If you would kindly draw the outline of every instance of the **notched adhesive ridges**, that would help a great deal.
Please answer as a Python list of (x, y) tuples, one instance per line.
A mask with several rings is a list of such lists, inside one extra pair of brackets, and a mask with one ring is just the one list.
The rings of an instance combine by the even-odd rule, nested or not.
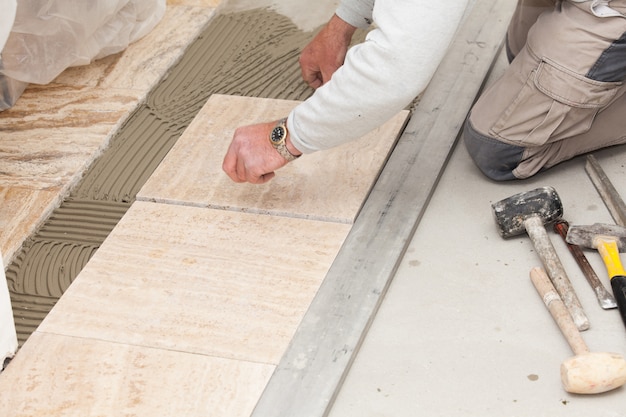
[[(316, 32), (302, 32), (288, 18), (268, 10), (259, 9), (216, 16), (197, 39), (189, 46), (180, 60), (148, 95), (145, 103), (140, 105), (122, 125), (101, 157), (92, 164), (66, 201), (54, 212), (33, 238), (26, 242), (7, 271), (18, 337), (21, 345), (36, 328), (134, 201), (137, 193), (212, 94), (241, 95), (255, 97), (296, 100), (305, 100), (313, 92), (301, 79), (298, 57), (302, 48), (312, 39)], [(365, 32), (358, 31), (355, 42), (364, 39)]]
[(32, 333), (76, 277), (131, 205), (126, 203), (78, 200), (69, 198), (56, 209), (36, 234), (25, 242), (21, 250), (6, 271), (6, 278), (11, 297), (18, 338), (21, 344)]
[(148, 96), (147, 105), (159, 117), (175, 125), (186, 127), (204, 104), (210, 95), (215, 93), (269, 98), (302, 100), (310, 96), (312, 90), (301, 80), (298, 59), (301, 48), (312, 38), (313, 33), (300, 31), (287, 19), (269, 11), (257, 10), (217, 17), (188, 49), (176, 69), (176, 77), (169, 76)]

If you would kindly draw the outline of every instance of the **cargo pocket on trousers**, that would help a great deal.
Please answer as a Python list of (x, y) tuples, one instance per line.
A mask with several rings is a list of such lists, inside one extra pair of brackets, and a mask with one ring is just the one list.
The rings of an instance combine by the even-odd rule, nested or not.
[(530, 75), (513, 101), (503, 112), (489, 132), (493, 136), (521, 146), (536, 146), (560, 140), (586, 132), (590, 127), (598, 111), (611, 102), (622, 82), (600, 82), (586, 78), (544, 59)]

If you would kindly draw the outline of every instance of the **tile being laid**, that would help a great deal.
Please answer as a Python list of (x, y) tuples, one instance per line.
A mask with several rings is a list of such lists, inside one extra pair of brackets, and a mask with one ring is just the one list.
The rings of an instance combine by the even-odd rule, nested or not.
[(135, 202), (38, 328), (40, 332), (101, 340), (264, 363), (277, 364), (348, 233), (351, 225), (344, 224), (159, 203)]
[(139, 200), (184, 204), (206, 207), (352, 223), (384, 164), (408, 116), (408, 112), (402, 111), (383, 126), (354, 142), (326, 151), (304, 156), (277, 171), (275, 178), (263, 185), (239, 184), (232, 182), (222, 170), (222, 161), (235, 130), (238, 126), (278, 119), (285, 116), (299, 102), (223, 95), (213, 95), (198, 114), (151, 177), (137, 195)]
[(35, 332), (0, 376), (0, 413), (3, 417), (42, 416), (82, 417), (87, 416), (127, 416), (142, 417), (165, 416), (205, 417), (237, 417), (250, 415), (275, 366), (270, 365), (231, 360), (168, 350), (134, 346), (110, 342), (39, 333)]

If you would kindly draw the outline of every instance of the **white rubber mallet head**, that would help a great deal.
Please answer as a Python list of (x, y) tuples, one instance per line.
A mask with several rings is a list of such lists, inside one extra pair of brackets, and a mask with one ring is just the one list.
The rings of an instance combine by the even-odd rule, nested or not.
[(600, 352), (588, 352), (579, 354), (564, 361), (561, 365), (561, 378), (564, 388), (567, 392), (579, 394), (591, 394), (600, 393), (612, 390), (626, 384), (626, 361), (623, 356), (616, 353)]
[(543, 269), (537, 267), (530, 271), (531, 280), (573, 351), (575, 356), (564, 361), (561, 365), (561, 380), (564, 388), (567, 392), (579, 394), (594, 394), (609, 391), (626, 384), (626, 361), (622, 355), (616, 353), (598, 352), (590, 352), (563, 302)]

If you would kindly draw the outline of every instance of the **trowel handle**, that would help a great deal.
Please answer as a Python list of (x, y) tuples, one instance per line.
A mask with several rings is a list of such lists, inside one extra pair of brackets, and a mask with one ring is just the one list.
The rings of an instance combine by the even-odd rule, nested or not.
[(536, 267), (530, 271), (530, 277), (532, 282), (562, 333), (575, 354), (577, 355), (589, 352), (589, 350), (581, 335), (568, 310), (545, 272), (542, 268)]

